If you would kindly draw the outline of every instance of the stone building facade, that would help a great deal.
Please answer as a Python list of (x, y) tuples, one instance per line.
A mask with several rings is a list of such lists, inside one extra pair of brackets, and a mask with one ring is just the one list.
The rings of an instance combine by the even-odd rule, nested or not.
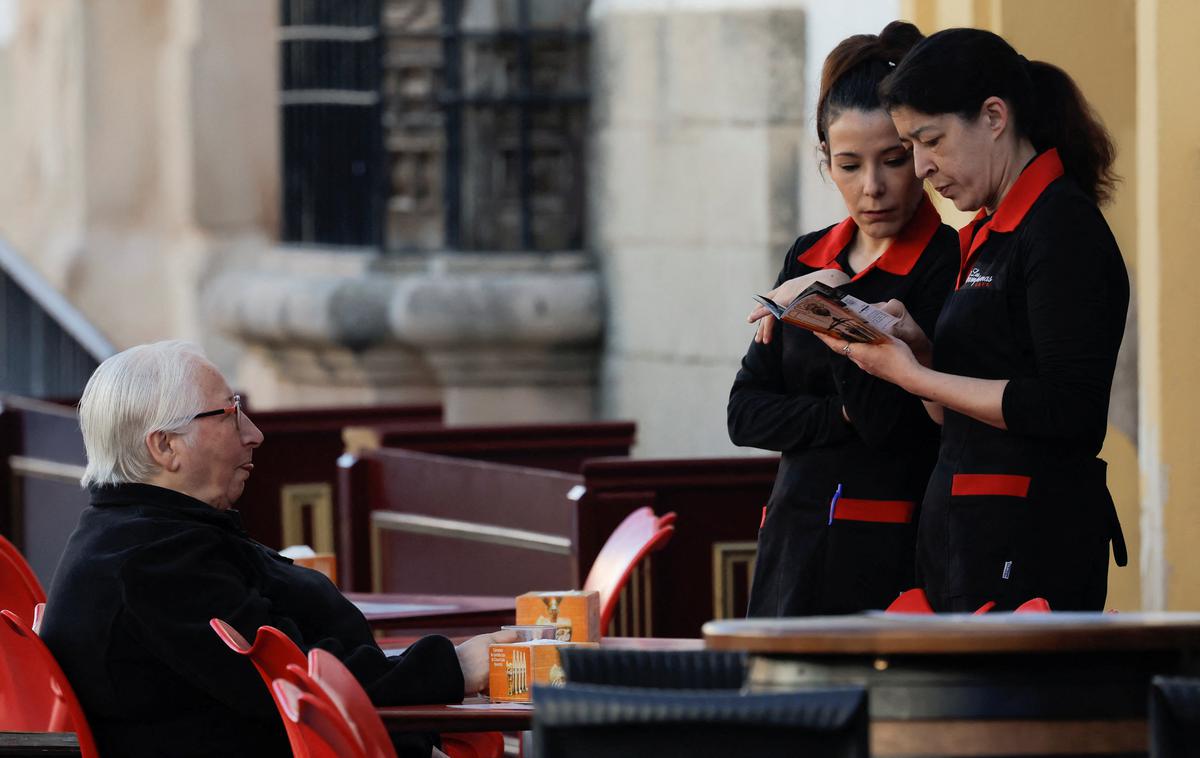
[[(841, 218), (840, 199), (817, 170), (812, 117), (820, 60), (846, 34), (876, 31), (895, 16), (914, 19), (926, 32), (952, 25), (978, 25), (1003, 34), (1028, 56), (1058, 63), (1075, 76), (1116, 137), (1124, 182), (1107, 213), (1135, 279), (1138, 320), (1130, 320), (1104, 457), (1139, 570), (1113, 576), (1113, 604), (1126, 609), (1200, 607), (1200, 563), (1190, 556), (1200, 528), (1189, 508), (1200, 483), (1190, 452), (1200, 410), (1193, 388), (1200, 366), (1188, 325), (1196, 320), (1190, 291), (1199, 176), (1192, 161), (1200, 131), (1200, 99), (1186, 96), (1200, 59), (1188, 32), (1200, 23), (1200, 10), (1190, 0), (860, 0), (591, 0), (586, 18), (590, 55), (581, 234), (533, 252), (524, 249), (512, 207), (472, 192), (460, 211), (479, 220), (452, 246), (436, 199), (446, 184), (436, 159), (446, 148), (417, 103), (433, 91), (438, 51), (427, 39), (439, 2), (396, 2), (386, 24), (392, 66), (382, 96), (405, 107), (387, 112), (389, 197), (378, 247), (335, 248), (283, 242), (279, 0), (0, 0), (0, 233), (118, 347), (168, 336), (199, 340), (260, 406), (442, 399), (453, 422), (632, 418), (639, 423), (638, 455), (735, 455), (724, 433), (725, 394), (751, 333), (743, 321), (752, 294), (769, 285), (793, 236)], [(515, 0), (461, 0), (464, 22), (482, 32), (505, 19)], [(572, 199), (546, 192), (538, 224), (562, 227)], [(505, 175), (503, 165), (463, 160), (483, 184)], [(472, 128), (515, 151), (502, 123), (478, 121)], [(502, 51), (466, 60), (485, 80)], [(556, 154), (552, 128), (530, 142), (543, 157)], [(557, 0), (530, 0), (534, 19), (566, 6)], [(570, 171), (552, 159), (541, 164), (550, 183)]]

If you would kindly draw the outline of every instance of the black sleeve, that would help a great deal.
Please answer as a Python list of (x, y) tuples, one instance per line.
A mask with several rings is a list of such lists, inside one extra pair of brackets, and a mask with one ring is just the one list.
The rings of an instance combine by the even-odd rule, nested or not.
[(730, 438), (735, 445), (780, 451), (804, 447), (827, 446), (850, 439), (854, 433), (853, 428), (842, 415), (843, 402), (840, 395), (789, 394), (784, 386), (779, 353), (782, 329), (777, 323), (774, 338), (769, 345), (751, 344), (732, 387), (727, 408), (727, 419)]
[[(770, 344), (751, 343), (732, 386), (727, 407), (727, 422), (730, 439), (736, 445), (778, 451), (831, 445), (851, 438), (855, 432), (842, 415), (842, 400), (839, 394), (823, 395), (789, 393), (783, 378), (782, 357), (783, 325), (777, 321)], [(811, 244), (810, 236), (799, 239), (789, 251), (775, 287), (796, 275), (789, 267), (797, 252)]]
[(361, 646), (343, 660), (348, 667), (364, 685), (373, 702), (381, 706), (390, 706), (461, 702), (464, 694), (464, 682), (454, 645), (446, 637), (434, 635), (421, 638), (407, 648), (402, 655), (388, 658), (378, 647)]
[(1109, 396), (1129, 300), (1128, 275), (1115, 242), (1098, 209), (1081, 196), (1060, 207), (1042, 209), (1042, 214), (1054, 212), (1053, 218), (1031, 229), (1024, 236), (1024, 273), (1028, 315), (1037, 375), (1010, 379), (1004, 393), (1001, 411), (1010, 432), (1039, 437), (1102, 440), (1106, 431)]
[[(877, 448), (904, 444), (922, 433), (936, 433), (936, 426), (929, 417), (921, 401), (898, 386), (867, 374), (849, 360), (838, 356), (831, 365), (847, 411), (855, 430), (867, 445)], [(930, 244), (928, 264), (922, 260), (922, 271), (907, 295), (905, 305), (916, 322), (931, 340), (940, 311), (954, 284), (958, 264), (957, 237), (947, 228), (941, 228)]]
[(292, 618), (275, 612), (272, 600), (248, 584), (236, 560), (231, 557), (220, 533), (207, 530), (187, 530), (142, 548), (122, 566), (121, 574), (127, 625), (131, 633), (159, 660), (230, 708), (268, 718), (275, 714), (274, 704), (251, 662), (227, 649), (208, 625), (211, 617), (223, 618), (251, 641), (261, 625), (275, 626), (305, 650), (319, 646), (337, 654), (378, 704), (397, 705), (461, 701), (464, 683), (454, 648), (444, 637), (429, 637), (418, 641), (402, 656), (390, 660), (376, 645), (347, 645), (335, 638), (305, 642), (303, 632)]

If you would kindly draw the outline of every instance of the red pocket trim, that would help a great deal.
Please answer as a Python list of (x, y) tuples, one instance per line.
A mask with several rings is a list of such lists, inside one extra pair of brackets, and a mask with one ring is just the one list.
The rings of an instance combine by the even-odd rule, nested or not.
[(952, 481), (952, 496), (1004, 496), (1026, 498), (1031, 480), (1029, 476), (997, 474), (954, 474)]
[(846, 520), (902, 524), (911, 522), (917, 504), (913, 501), (855, 499), (843, 497), (837, 500), (834, 516), (835, 520)]

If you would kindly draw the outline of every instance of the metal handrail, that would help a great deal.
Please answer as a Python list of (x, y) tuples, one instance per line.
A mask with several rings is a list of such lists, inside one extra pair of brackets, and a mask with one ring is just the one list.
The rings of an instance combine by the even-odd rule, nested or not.
[(117, 352), (112, 344), (60, 293), (41, 276), (31, 265), (0, 238), (0, 269), (42, 309), (97, 362), (104, 360)]

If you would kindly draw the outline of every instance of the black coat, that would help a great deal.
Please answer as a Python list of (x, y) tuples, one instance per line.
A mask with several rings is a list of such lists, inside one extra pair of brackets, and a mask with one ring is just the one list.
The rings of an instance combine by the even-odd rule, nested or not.
[(1062, 170), (1056, 151), (1041, 154), (1023, 172), (990, 219), (980, 217), (961, 231), (962, 263), (957, 285), (938, 321), (934, 342), (934, 369), (955, 375), (1008, 380), (1002, 403), (1005, 431), (946, 409), (939, 457), (924, 503), (919, 539), (919, 571), (936, 609), (966, 611), (993, 600), (1003, 610), (1036, 596), (1045, 597), (1056, 610), (1101, 610), (1106, 595), (1109, 541), (1114, 540), (1119, 564), (1124, 562), (1124, 548), (1099, 454), (1105, 437), (1110, 393), (1129, 300), (1129, 279), (1120, 251), (1099, 209)]
[[(237, 511), (220, 511), (181, 493), (142, 483), (96, 489), (67, 545), (51, 585), (42, 634), (80, 698), (103, 756), (288, 756), (290, 752), (280, 717), (251, 661), (229, 650), (208, 625), (212, 616), (224, 619), (251, 641), (260, 625), (275, 625), (305, 650), (320, 646), (338, 654), (379, 704), (445, 703), (462, 700), (463, 678), (453, 646), (443, 637), (428, 637), (415, 644), (400, 658), (389, 659), (380, 651), (362, 614), (320, 573), (298, 566), (245, 535)], [(428, 756), (432, 737), (423, 737), (410, 746), (414, 755)]]
[[(770, 344), (751, 344), (732, 387), (728, 407), (730, 439), (736, 444), (782, 452), (780, 467), (761, 527), (749, 609), (750, 616), (781, 616), (842, 613), (885, 607), (902, 591), (914, 586), (915, 517), (936, 455), (938, 431), (918, 400), (894, 385), (868, 376), (845, 357), (833, 353), (808, 330), (778, 322)], [(856, 275), (844, 289), (870, 303), (896, 298), (904, 302), (919, 325), (930, 335), (944, 300), (952, 288), (958, 258), (956, 237), (926, 198), (911, 221), (874, 265)], [(840, 267), (857, 228), (849, 218), (838, 225), (800, 237), (788, 252), (776, 284), (824, 268)], [(831, 520), (831, 498), (841, 484), (841, 498)]]

